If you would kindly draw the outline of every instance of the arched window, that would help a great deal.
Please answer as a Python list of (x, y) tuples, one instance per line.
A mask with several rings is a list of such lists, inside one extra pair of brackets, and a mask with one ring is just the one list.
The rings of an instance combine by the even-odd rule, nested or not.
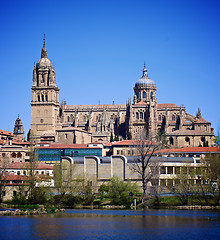
[(71, 113), (70, 117), (70, 121), (73, 122), (73, 115)]
[(21, 158), (22, 156), (23, 155), (19, 152), (18, 151), (17, 158)]
[(40, 103), (40, 95), (38, 95), (38, 100)]
[(161, 121), (162, 120), (161, 115), (158, 115), (158, 121)]
[(67, 119), (68, 123), (70, 121), (70, 117), (68, 115)]
[(176, 119), (176, 117), (173, 113), (172, 117), (172, 121), (175, 121)]
[(153, 101), (153, 92), (151, 92), (150, 95), (151, 101)]
[(143, 97), (145, 100), (146, 96), (146, 92), (143, 92)]
[(44, 95), (42, 93), (42, 102), (44, 102)]
[(143, 119), (143, 112), (140, 112), (140, 119)]
[(173, 145), (173, 137), (171, 137), (169, 138), (170, 144), (171, 145)]
[(11, 158), (16, 158), (16, 153), (13, 152), (11, 156), (13, 157)]
[(139, 119), (139, 114), (140, 113), (136, 112), (136, 119)]
[(45, 101), (48, 102), (48, 95), (46, 93), (45, 97)]

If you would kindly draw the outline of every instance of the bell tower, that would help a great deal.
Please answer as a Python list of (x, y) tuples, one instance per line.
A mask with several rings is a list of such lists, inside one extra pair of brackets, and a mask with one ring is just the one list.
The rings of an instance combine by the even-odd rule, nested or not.
[(22, 122), (20, 118), (19, 119), (19, 115), (18, 118), (16, 120), (14, 128), (14, 132), (13, 133), (15, 138), (22, 140), (23, 140), (25, 139), (24, 134), (24, 130)]
[(141, 132), (146, 131), (147, 136), (151, 137), (155, 137), (157, 133), (157, 104), (156, 91), (157, 89), (154, 81), (150, 78), (148, 76), (147, 70), (144, 63), (143, 73), (141, 78), (136, 81), (134, 89), (134, 99), (133, 104), (129, 106), (130, 112), (128, 115), (130, 116), (129, 127), (128, 131), (132, 136), (134, 139), (139, 137)]
[(43, 43), (43, 47), (41, 53), (41, 57), (37, 63), (33, 70), (32, 94), (31, 109), (31, 129), (38, 141), (42, 138), (46, 138), (49, 140), (54, 141), (55, 139), (56, 128), (58, 123), (59, 115), (59, 89), (56, 85), (56, 77), (55, 70), (50, 60), (48, 59), (47, 50), (45, 46), (45, 37), (44, 35)]

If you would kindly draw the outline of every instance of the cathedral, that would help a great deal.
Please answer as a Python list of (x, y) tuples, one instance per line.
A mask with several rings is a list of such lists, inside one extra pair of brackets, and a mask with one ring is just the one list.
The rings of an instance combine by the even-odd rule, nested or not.
[(66, 144), (84, 144), (98, 142), (109, 142), (113, 139), (137, 139), (141, 132), (145, 131), (148, 136), (155, 137), (158, 133), (164, 133), (168, 141), (169, 145), (173, 148), (207, 146), (212, 146), (214, 135), (211, 123), (202, 118), (200, 108), (195, 116), (187, 113), (184, 106), (178, 106), (174, 104), (158, 104), (156, 94), (157, 90), (155, 82), (148, 76), (148, 72), (144, 64), (144, 66), (141, 78), (136, 81), (134, 88), (134, 92), (133, 103), (130, 99), (126, 104), (82, 105), (69, 105), (65, 102), (59, 103), (59, 89), (56, 84), (56, 75), (54, 67), (48, 57), (44, 39), (40, 58), (33, 70), (32, 94), (31, 109), (31, 129), (39, 142), (50, 142)]

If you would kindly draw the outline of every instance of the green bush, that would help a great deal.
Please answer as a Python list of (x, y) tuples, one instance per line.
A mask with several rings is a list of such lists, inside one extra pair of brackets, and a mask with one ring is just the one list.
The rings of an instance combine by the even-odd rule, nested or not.
[[(112, 200), (112, 204), (117, 205), (119, 205), (130, 206), (132, 199), (138, 194), (139, 188), (137, 185), (138, 184), (133, 184), (129, 181), (125, 182), (117, 177), (113, 177), (110, 181), (108, 185), (108, 194), (109, 196)], [(133, 197), (132, 195), (128, 193), (132, 193)]]

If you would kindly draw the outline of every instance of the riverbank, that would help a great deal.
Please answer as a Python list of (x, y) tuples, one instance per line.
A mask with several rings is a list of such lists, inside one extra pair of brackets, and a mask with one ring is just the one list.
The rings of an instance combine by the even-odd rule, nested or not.
[(65, 209), (58, 209), (54, 207), (48, 208), (42, 207), (40, 207), (36, 209), (14, 209), (0, 210), (0, 216), (10, 216), (27, 215), (25, 216), (32, 215), (36, 215), (51, 214), (63, 212), (65, 212)]

